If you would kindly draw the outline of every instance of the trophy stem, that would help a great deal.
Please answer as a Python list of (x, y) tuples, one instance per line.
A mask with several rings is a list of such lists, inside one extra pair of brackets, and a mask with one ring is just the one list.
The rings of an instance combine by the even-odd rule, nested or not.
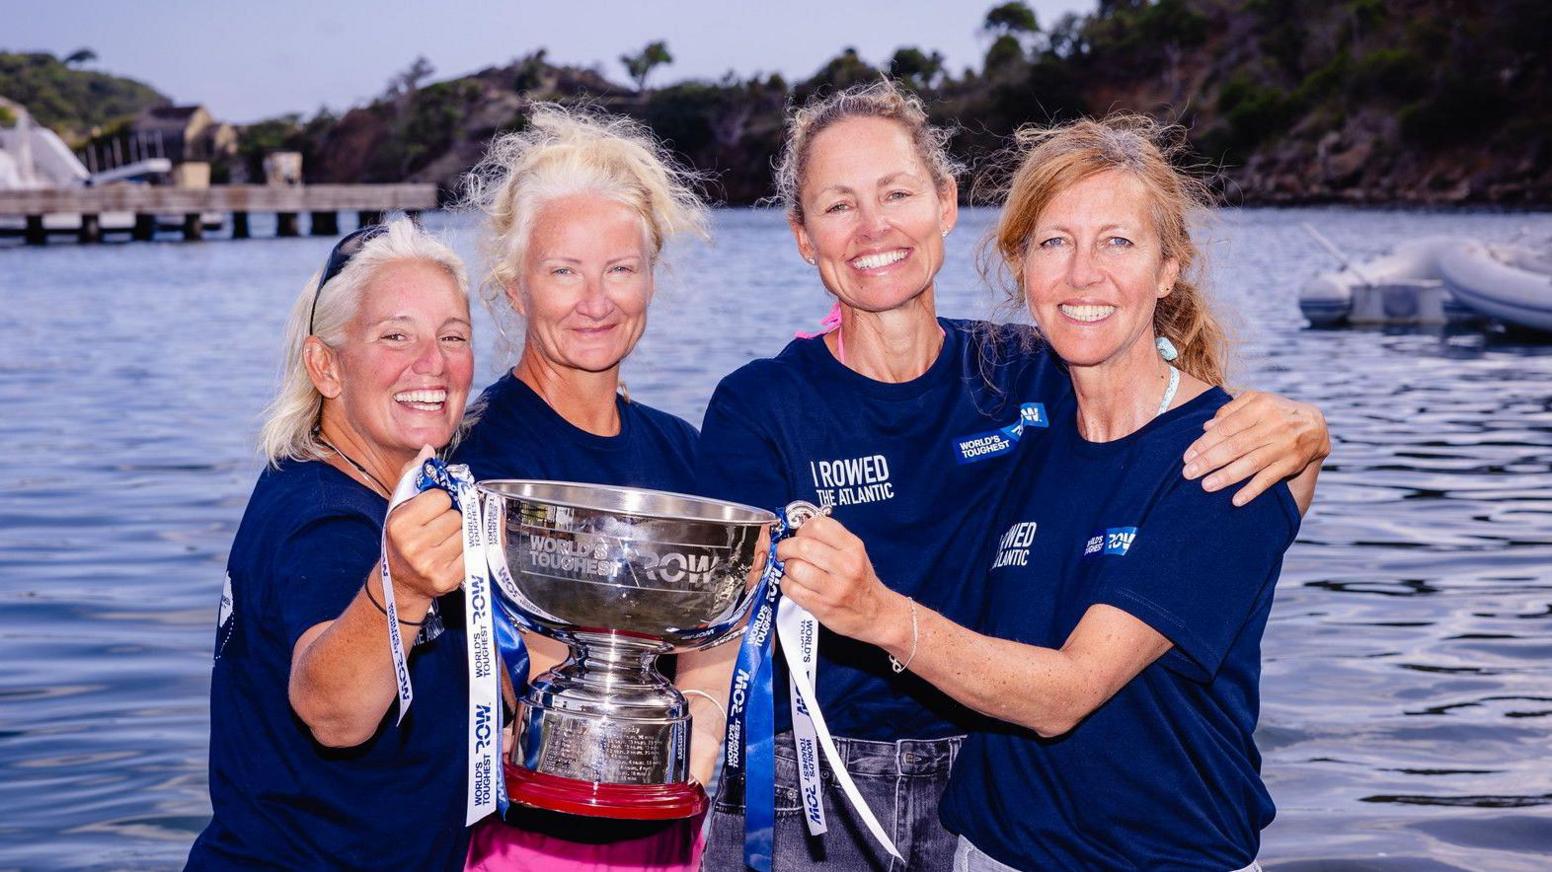
[(703, 788), (689, 780), (688, 757), (690, 718), (685, 698), (656, 668), (657, 657), (667, 649), (662, 644), (619, 634), (576, 631), (564, 634), (571, 653), (565, 662), (535, 679), (523, 695), (519, 706), (517, 740), (507, 774), (510, 795), (518, 802), (578, 814), (644, 819), (663, 819), (696, 815), (707, 804)]
[(577, 633), (566, 640), (570, 646), (570, 658), (558, 667), (559, 671), (581, 678), (588, 675), (605, 676), (614, 684), (623, 682), (673, 697), (683, 706), (683, 696), (656, 668), (657, 658), (669, 650), (666, 646), (624, 636), (587, 633)]

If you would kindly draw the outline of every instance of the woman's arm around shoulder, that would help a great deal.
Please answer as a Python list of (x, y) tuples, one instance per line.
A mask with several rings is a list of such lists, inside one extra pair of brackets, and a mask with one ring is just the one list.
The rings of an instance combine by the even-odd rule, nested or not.
[(1191, 480), (1205, 475), (1201, 486), (1210, 492), (1249, 480), (1233, 497), (1234, 506), (1244, 506), (1278, 482), (1286, 480), (1302, 515), (1311, 505), (1320, 468), (1332, 450), (1329, 430), (1324, 416), (1318, 407), (1266, 392), (1248, 390), (1220, 408), (1213, 418), (1204, 424), (1205, 433), (1186, 450), (1184, 475)]

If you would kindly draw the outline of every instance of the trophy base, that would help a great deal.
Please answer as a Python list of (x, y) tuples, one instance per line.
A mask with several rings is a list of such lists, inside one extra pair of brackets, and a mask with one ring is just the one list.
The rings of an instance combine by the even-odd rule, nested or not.
[(669, 820), (693, 817), (703, 812), (709, 803), (703, 786), (692, 781), (662, 784), (624, 784), (588, 781), (546, 774), (508, 763), (505, 767), (509, 797), (513, 801), (537, 808), (577, 815), (634, 820)]

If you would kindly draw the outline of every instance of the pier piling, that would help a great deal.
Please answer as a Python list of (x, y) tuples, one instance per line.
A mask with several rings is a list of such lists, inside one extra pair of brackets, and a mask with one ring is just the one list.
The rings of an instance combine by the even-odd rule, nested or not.
[(47, 237), (43, 215), (27, 215), (25, 229), (25, 242), (29, 245), (44, 245), (47, 241)]
[(83, 244), (97, 243), (101, 241), (100, 217), (96, 214), (82, 214), (78, 234), (78, 241)]
[(202, 214), (197, 213), (184, 213), (182, 224), (182, 233), (185, 241), (198, 241), (203, 239), (203, 227)]
[(231, 239), (246, 239), (250, 237), (249, 214), (245, 211), (237, 211), (232, 213), (232, 224)]
[(134, 241), (149, 241), (153, 239), (156, 231), (156, 215), (148, 213), (136, 213), (131, 236)]
[(299, 215), (295, 212), (278, 212), (277, 217), (277, 228), (276, 235), (283, 238), (299, 236)]
[(315, 236), (333, 236), (338, 235), (339, 231), (338, 213), (332, 210), (326, 211), (312, 211), (311, 218), (310, 235)]

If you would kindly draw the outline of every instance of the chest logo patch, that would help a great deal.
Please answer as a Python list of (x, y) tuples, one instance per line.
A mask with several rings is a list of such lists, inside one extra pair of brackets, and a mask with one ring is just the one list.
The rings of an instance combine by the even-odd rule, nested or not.
[(822, 507), (857, 505), (891, 500), (895, 496), (888, 460), (882, 453), (859, 457), (810, 461), (811, 474), (818, 505)]
[(1012, 566), (1021, 567), (1028, 565), (1030, 548), (1036, 535), (1037, 522), (1015, 522), (1001, 537), (998, 544), (997, 556), (991, 568), (996, 569)]
[(1126, 556), (1137, 535), (1137, 527), (1110, 528), (1095, 534), (1087, 540), (1083, 553), (1085, 557), (1096, 555), (1111, 556)]
[(1002, 428), (955, 439), (953, 445), (957, 463), (966, 464), (997, 457), (1012, 451), (1024, 434), (1025, 429), (1030, 427), (1045, 428), (1050, 425), (1043, 403), (1023, 403), (1020, 407), (1018, 420)]

